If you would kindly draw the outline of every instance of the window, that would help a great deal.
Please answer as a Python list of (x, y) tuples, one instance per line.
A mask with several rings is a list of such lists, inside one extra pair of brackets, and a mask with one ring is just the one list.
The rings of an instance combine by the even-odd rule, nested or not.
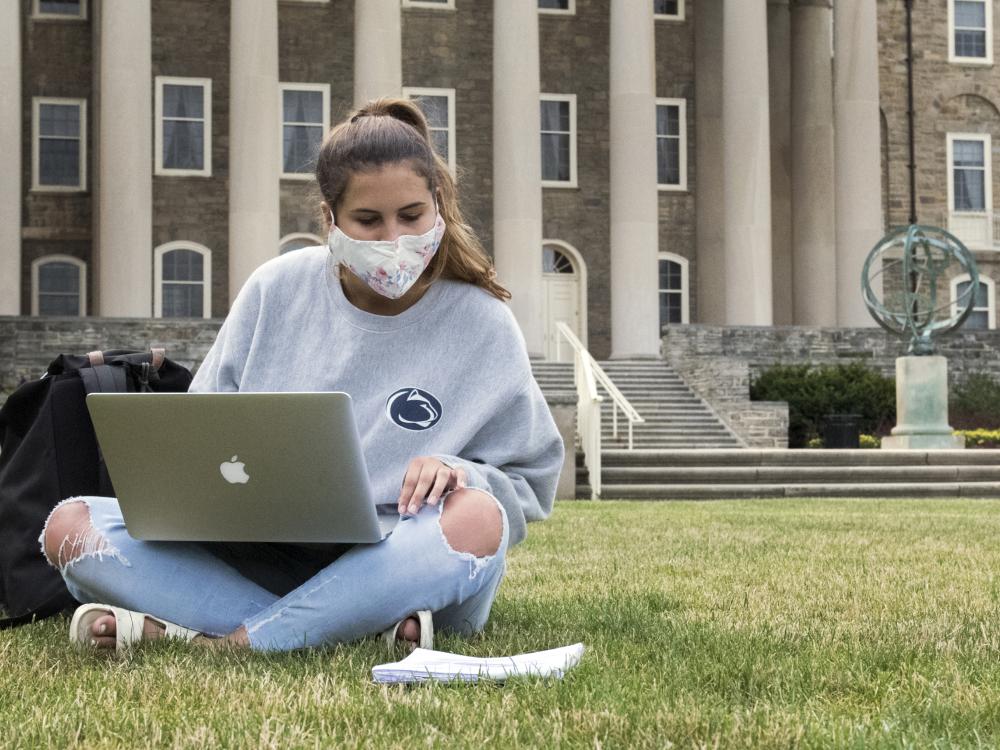
[(86, 264), (80, 259), (64, 255), (51, 255), (34, 260), (31, 267), (32, 289), (32, 315), (51, 316), (85, 316)]
[(280, 249), (279, 253), (282, 254), (307, 247), (311, 247), (324, 244), (323, 240), (316, 236), (308, 233), (293, 233), (282, 238), (279, 245)]
[(689, 322), (688, 303), (688, 262), (685, 258), (669, 253), (660, 252), (658, 259), (659, 318), (661, 327), (671, 324), (685, 324)]
[(157, 248), (154, 252), (154, 316), (166, 318), (188, 317), (205, 318), (211, 317), (211, 251), (205, 247), (191, 242), (171, 242)]
[(282, 178), (301, 179), (310, 179), (313, 175), (317, 158), (324, 136), (330, 128), (329, 84), (284, 83), (280, 85), (282, 103)]
[(211, 176), (211, 138), (212, 134), (211, 101), (211, 80), (203, 78), (184, 78), (156, 77), (155, 97), (155, 174), (160, 175), (176, 175)]
[(949, 165), (949, 204), (954, 212), (984, 213), (992, 209), (990, 165), (988, 158), (991, 152), (990, 135), (978, 134), (947, 134), (947, 146)]
[(403, 0), (402, 5), (403, 8), (427, 8), (454, 9), (454, 0)]
[(553, 14), (561, 14), (568, 15), (575, 14), (575, 0), (538, 0), (538, 8), (540, 13)]
[(85, 20), (87, 16), (86, 0), (33, 0), (32, 17), (43, 19), (72, 19)]
[(33, 101), (33, 181), (32, 188), (36, 190), (57, 191), (80, 191), (86, 189), (86, 101), (81, 99), (64, 99), (35, 97)]
[(454, 175), (455, 167), (455, 89), (415, 88), (408, 87), (403, 89), (404, 96), (415, 100), (427, 119), (435, 149), (447, 163)]
[(949, 61), (954, 63), (973, 64), (993, 64), (992, 39), (992, 3), (985, 0), (949, 0), (948, 7), (949, 33)]
[[(975, 298), (972, 311), (961, 327), (965, 329), (982, 330), (995, 328), (995, 282), (990, 278), (980, 274), (979, 282), (975, 291)], [(963, 309), (971, 286), (971, 279), (967, 274), (951, 279), (952, 316), (958, 314), (960, 301)]]
[(576, 95), (543, 94), (541, 98), (541, 170), (543, 187), (577, 187), (576, 160)]
[(684, 20), (684, 0), (653, 0), (653, 6), (654, 18), (658, 20)]
[(657, 180), (660, 190), (687, 190), (686, 170), (687, 148), (686, 125), (686, 101), (682, 99), (657, 99), (656, 108), (657, 150)]

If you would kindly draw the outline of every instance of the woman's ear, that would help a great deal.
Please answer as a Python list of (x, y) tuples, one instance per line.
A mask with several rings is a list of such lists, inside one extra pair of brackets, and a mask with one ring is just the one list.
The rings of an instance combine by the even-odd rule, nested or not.
[(321, 209), (323, 216), (326, 233), (330, 231), (334, 223), (333, 214), (329, 204), (324, 200), (321, 204)]

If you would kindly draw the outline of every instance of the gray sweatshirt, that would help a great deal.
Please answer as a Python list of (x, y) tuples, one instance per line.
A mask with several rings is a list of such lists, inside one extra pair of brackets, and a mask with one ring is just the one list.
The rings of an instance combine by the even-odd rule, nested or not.
[(436, 281), (418, 302), (397, 316), (374, 315), (358, 309), (345, 298), (329, 250), (322, 246), (289, 252), (260, 266), (243, 286), (217, 338), (191, 384), (190, 391), (342, 391), (351, 395), (376, 503), (395, 506), (408, 463), (417, 456), (435, 456), (449, 466), (466, 470), (468, 485), (492, 493), (506, 509), (512, 544), (524, 539), (526, 522), (545, 518), (550, 513), (565, 449), (543, 396), (532, 374), (522, 335), (508, 306), (473, 284), (447, 280)]

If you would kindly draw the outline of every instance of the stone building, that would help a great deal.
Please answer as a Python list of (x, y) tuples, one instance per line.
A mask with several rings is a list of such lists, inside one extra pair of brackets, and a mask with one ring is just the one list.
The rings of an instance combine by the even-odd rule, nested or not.
[[(79, 315), (113, 317), (222, 317), (248, 274), (271, 256), (323, 241), (310, 162), (324, 130), (369, 96), (401, 94), (419, 99), (434, 128), (436, 142), (458, 176), (466, 214), (493, 256), (533, 355), (555, 356), (555, 321), (566, 321), (597, 357), (656, 356), (662, 324), (869, 326), (858, 288), (861, 262), (887, 227), (907, 223), (909, 212), (904, 0), (136, 0), (4, 0), (0, 5), (0, 136), (6, 167), (0, 174), (0, 315)], [(1000, 79), (993, 70), (993, 0), (916, 0), (914, 20), (918, 218), (952, 229), (977, 252), (984, 270), (980, 301), (967, 326), (995, 327), (995, 256), (1000, 230), (993, 213), (993, 139), (1000, 137)], [(964, 281), (949, 279), (949, 294)]]

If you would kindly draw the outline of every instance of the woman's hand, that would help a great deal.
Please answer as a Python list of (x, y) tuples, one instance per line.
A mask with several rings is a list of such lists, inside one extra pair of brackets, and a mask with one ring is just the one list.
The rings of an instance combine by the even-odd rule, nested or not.
[(398, 513), (416, 514), (426, 501), (430, 505), (436, 505), (442, 495), (447, 491), (465, 487), (467, 478), (464, 469), (452, 469), (434, 457), (417, 457), (410, 462), (403, 480), (400, 496), (398, 502)]

